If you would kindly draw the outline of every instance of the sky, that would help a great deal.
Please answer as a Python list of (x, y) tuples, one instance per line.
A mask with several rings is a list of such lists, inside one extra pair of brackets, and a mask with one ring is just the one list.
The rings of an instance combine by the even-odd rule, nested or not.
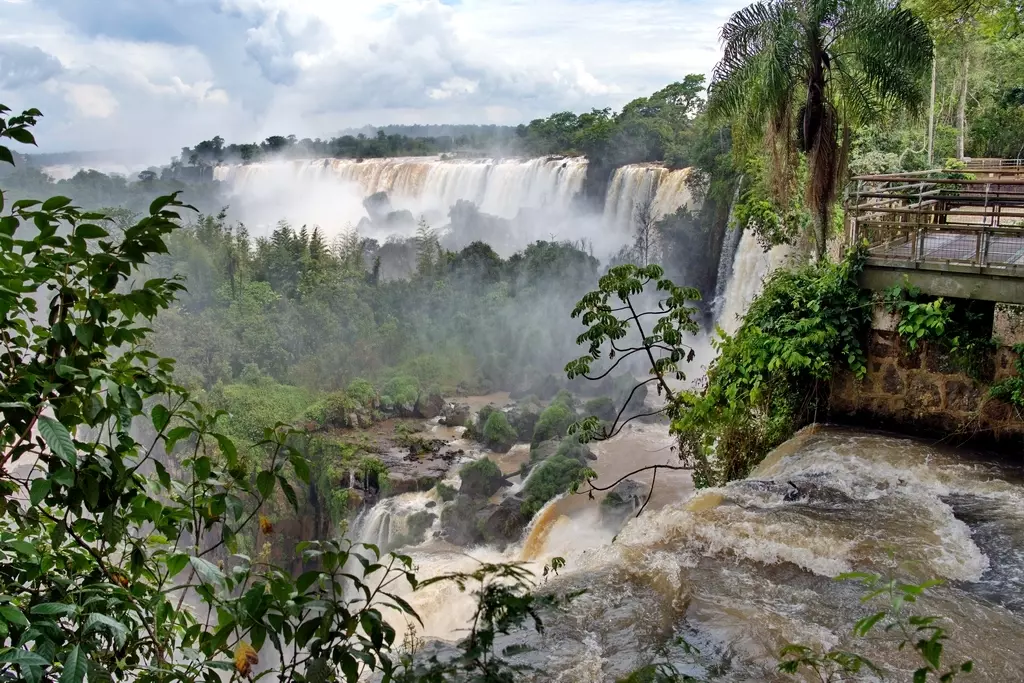
[(720, 54), (719, 27), (743, 1), (681, 0), (0, 0), (0, 102), (16, 110), (34, 106), (45, 114), (37, 129), (40, 151), (123, 150), (165, 161), (182, 147), (219, 134), (230, 142), (259, 141), (271, 134), (328, 137), (346, 128), (369, 124), (462, 123), (518, 124), (557, 111), (620, 106), (692, 73), (710, 73)]

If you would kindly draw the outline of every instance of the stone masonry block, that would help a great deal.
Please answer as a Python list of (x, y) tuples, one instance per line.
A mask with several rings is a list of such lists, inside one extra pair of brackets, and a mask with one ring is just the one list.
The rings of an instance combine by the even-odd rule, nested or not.
[(882, 304), (875, 304), (872, 313), (872, 329), (882, 331), (895, 332), (899, 323), (899, 315), (888, 312)]
[(1024, 342), (1024, 305), (997, 303), (995, 306), (993, 322), (993, 337), (998, 340), (1000, 345), (1010, 347)]

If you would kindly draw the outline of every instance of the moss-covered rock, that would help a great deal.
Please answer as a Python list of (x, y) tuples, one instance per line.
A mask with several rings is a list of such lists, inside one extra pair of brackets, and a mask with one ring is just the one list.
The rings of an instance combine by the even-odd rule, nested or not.
[(540, 463), (530, 475), (523, 489), (523, 502), (521, 507), (523, 514), (531, 517), (537, 512), (549, 501), (559, 495), (568, 491), (573, 481), (579, 479), (585, 466), (578, 459), (556, 454)]
[(492, 450), (499, 452), (507, 452), (515, 442), (517, 437), (516, 431), (510, 424), (505, 413), (500, 411), (495, 411), (490, 413), (482, 430), (483, 442)]
[(502, 474), (497, 464), (487, 458), (483, 458), (462, 466), (459, 473), (462, 481), (459, 492), (463, 495), (472, 498), (488, 498), (498, 491), (505, 482)]
[(576, 421), (576, 413), (572, 406), (571, 397), (567, 400), (556, 400), (542, 412), (536, 424), (531, 441), (531, 446), (535, 446), (546, 440), (555, 439), (560, 439), (566, 435), (569, 426)]

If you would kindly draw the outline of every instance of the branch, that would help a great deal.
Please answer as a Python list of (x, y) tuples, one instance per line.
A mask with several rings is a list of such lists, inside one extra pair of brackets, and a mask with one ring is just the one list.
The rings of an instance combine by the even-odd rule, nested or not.
[[(652, 478), (651, 491), (648, 496), (647, 501), (649, 501), (653, 490), (657, 472), (659, 469), (663, 469), (677, 471), (689, 471), (694, 468), (687, 466), (663, 465), (653, 465), (640, 468), (630, 472), (622, 476), (612, 483), (606, 486), (597, 486), (590, 480), (587, 481), (590, 487), (586, 492), (589, 494), (595, 491), (609, 491), (623, 481), (633, 476), (651, 470), (655, 471)], [(645, 501), (644, 505), (637, 514), (638, 517), (646, 506), (647, 502)]]
[(581, 374), (581, 376), (588, 380), (597, 381), (602, 379), (607, 376), (626, 358), (627, 358), (635, 353), (645, 350), (641, 347), (635, 348), (623, 351), (615, 350), (620, 354), (618, 360), (613, 365), (600, 375), (596, 376), (590, 376), (586, 374)]
[[(614, 421), (612, 422), (611, 433), (601, 439), (605, 440), (616, 434), (615, 429), (618, 424), (621, 417), (631, 401), (635, 393), (640, 387), (658, 379), (656, 378), (651, 378), (636, 385), (630, 393), (620, 409)], [(632, 416), (621, 425), (623, 426), (631, 420), (643, 415)], [(661, 413), (665, 409), (661, 409), (650, 415)]]

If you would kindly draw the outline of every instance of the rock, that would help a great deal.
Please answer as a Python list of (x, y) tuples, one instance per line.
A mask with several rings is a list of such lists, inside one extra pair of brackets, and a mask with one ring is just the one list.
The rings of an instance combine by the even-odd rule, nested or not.
[(441, 395), (437, 393), (431, 393), (427, 394), (421, 394), (415, 405), (415, 416), (426, 419), (432, 419), (441, 415), (446, 403)]
[(471, 415), (471, 409), (469, 405), (458, 403), (446, 402), (441, 412), (441, 423), (451, 427), (465, 426)]
[(899, 372), (895, 367), (890, 366), (886, 371), (883, 377), (883, 389), (885, 393), (892, 395), (901, 395), (904, 390), (904, 384)]
[(509, 496), (493, 509), (486, 509), (487, 515), (480, 526), (485, 542), (496, 545), (502, 548), (509, 544), (517, 542), (530, 521), (530, 517), (522, 513), (522, 499), (517, 496)]
[(435, 508), (437, 504), (436, 501), (428, 501), (425, 505), (426, 508), (429, 509)]
[(477, 514), (479, 507), (477, 503), (468, 497), (459, 495), (452, 504), (445, 506), (441, 513), (441, 534), (444, 539), (455, 545), (467, 547), (480, 544), (484, 540), (477, 524)]
[(922, 375), (916, 375), (907, 383), (906, 406), (912, 410), (924, 410), (936, 408), (941, 405), (941, 392), (937, 383), (929, 377)]
[(491, 496), (507, 483), (498, 466), (491, 459), (483, 458), (462, 466), (459, 472), (461, 478), (460, 495), (478, 499), (485, 499)]
[(532, 403), (528, 403), (524, 405), (513, 406), (506, 411), (507, 417), (510, 424), (516, 431), (518, 441), (523, 442), (529, 442), (533, 436), (534, 430), (540, 415), (541, 409), (538, 405)]
[(978, 408), (982, 397), (981, 392), (977, 385), (973, 381), (953, 380), (947, 380), (945, 384), (946, 400), (946, 404), (948, 409), (964, 412), (975, 412)]
[(614, 525), (621, 524), (629, 515), (634, 513), (643, 505), (650, 488), (633, 479), (625, 479), (617, 484), (602, 501), (600, 508), (600, 515), (603, 523)]
[(552, 439), (540, 443), (536, 447), (531, 450), (531, 461), (537, 462), (545, 460), (556, 453), (561, 443), (561, 439)]

